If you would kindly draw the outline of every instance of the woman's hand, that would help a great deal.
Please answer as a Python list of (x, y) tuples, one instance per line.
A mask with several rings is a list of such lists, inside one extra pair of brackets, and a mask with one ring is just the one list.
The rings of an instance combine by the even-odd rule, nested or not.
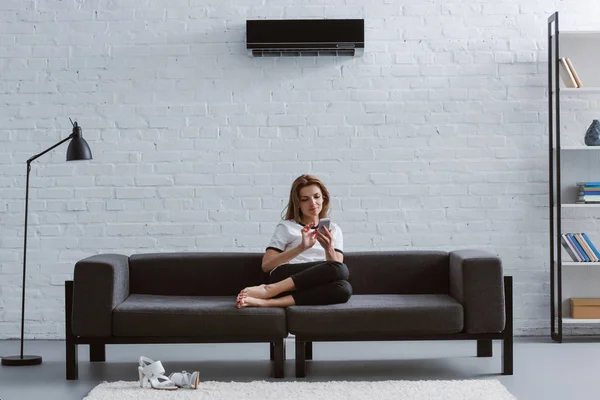
[(301, 245), (303, 251), (305, 250), (313, 247), (317, 241), (317, 235), (316, 230), (313, 230), (314, 223), (312, 223), (304, 226), (301, 231), (302, 236), (302, 240)]
[(326, 252), (335, 250), (333, 248), (333, 237), (331, 233), (331, 229), (323, 228), (315, 230), (317, 234), (316, 237), (316, 241), (317, 239)]

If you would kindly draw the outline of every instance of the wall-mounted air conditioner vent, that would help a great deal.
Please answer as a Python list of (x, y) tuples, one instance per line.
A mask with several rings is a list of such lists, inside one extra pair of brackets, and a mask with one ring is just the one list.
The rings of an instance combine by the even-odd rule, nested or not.
[(259, 57), (314, 56), (361, 56), (364, 51), (364, 19), (327, 19), (325, 20), (247, 20), (247, 48), (250, 56)]

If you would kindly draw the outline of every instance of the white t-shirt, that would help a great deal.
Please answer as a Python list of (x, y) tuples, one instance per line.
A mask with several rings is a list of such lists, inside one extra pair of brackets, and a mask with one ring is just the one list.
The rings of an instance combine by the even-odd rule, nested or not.
[[(279, 252), (283, 252), (300, 244), (302, 239), (301, 229), (305, 226), (293, 220), (283, 220), (276, 226), (275, 231), (266, 249), (272, 249)], [(326, 261), (325, 250), (317, 240), (314, 246), (306, 250), (288, 262), (289, 264), (319, 261)], [(335, 251), (343, 254), (343, 237), (341, 228), (336, 224), (331, 221), (330, 227), (333, 238), (333, 246)]]

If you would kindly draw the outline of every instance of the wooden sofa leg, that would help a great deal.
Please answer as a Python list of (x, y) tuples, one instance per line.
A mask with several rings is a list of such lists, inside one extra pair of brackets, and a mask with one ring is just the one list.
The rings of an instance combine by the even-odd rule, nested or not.
[(103, 362), (106, 360), (105, 349), (105, 344), (90, 344), (89, 349), (89, 353), (90, 361), (93, 362)]
[(283, 338), (277, 341), (272, 343), (274, 356), (273, 371), (273, 378), (284, 378), (284, 343)]
[[(275, 360), (275, 346), (274, 342), (270, 342), (270, 360), (273, 361)], [(286, 358), (286, 351), (285, 340), (284, 338), (283, 355), (283, 359), (285, 362)]]
[(492, 357), (493, 354), (492, 341), (491, 339), (478, 339), (477, 342), (477, 357)]
[(313, 358), (313, 342), (306, 342), (305, 349), (305, 359), (308, 360), (312, 360)]
[(512, 337), (510, 338), (505, 338), (502, 342), (502, 375), (513, 375), (513, 341)]
[(74, 339), (72, 332), (71, 320), (72, 316), (73, 281), (65, 281), (65, 335), (66, 357), (66, 380), (78, 380), (78, 346)]
[(67, 340), (66, 345), (66, 380), (78, 380), (78, 345)]
[(506, 315), (506, 322), (504, 332), (503, 331), (504, 337), (502, 343), (502, 375), (513, 375), (513, 285), (512, 276), (505, 276), (504, 279), (505, 301)]
[(295, 353), (296, 361), (296, 365), (295, 369), (297, 378), (302, 378), (306, 376), (305, 366), (306, 346), (306, 342), (300, 341), (296, 337), (296, 349)]

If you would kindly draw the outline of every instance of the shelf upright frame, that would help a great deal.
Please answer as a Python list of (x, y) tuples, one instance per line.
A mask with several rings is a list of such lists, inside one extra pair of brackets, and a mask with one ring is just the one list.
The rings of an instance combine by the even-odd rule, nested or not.
[(562, 305), (562, 263), (560, 247), (561, 233), (561, 179), (560, 110), (559, 61), (559, 24), (558, 11), (548, 18), (548, 97), (549, 161), (549, 185), (550, 261), (550, 299), (551, 337), (553, 341), (563, 342)]

